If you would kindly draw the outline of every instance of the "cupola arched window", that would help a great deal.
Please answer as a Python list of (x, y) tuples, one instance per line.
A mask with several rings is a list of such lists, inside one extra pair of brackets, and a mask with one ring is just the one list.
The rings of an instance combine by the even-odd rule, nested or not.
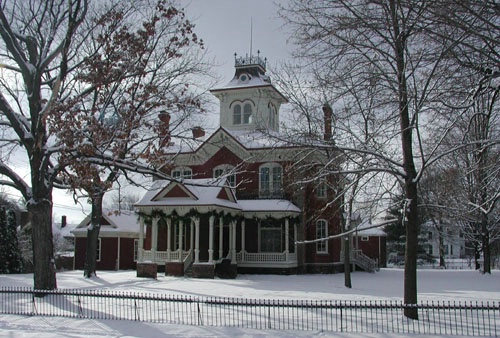
[(249, 102), (244, 102), (246, 103), (238, 103), (234, 104), (232, 109), (233, 113), (233, 125), (240, 125), (245, 124), (243, 125), (251, 124), (252, 122), (253, 108), (253, 104)]
[(240, 104), (236, 104), (233, 108), (233, 124), (236, 125), (240, 125), (241, 123), (241, 106)]

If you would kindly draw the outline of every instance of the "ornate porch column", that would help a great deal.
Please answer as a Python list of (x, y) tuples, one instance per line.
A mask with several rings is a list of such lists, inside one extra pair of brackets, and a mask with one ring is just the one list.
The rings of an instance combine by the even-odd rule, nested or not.
[(244, 218), (241, 222), (241, 257), (242, 261), (245, 261), (245, 222)]
[(180, 256), (183, 250), (183, 245), (182, 241), (183, 233), (183, 229), (184, 225), (183, 220), (179, 220), (179, 229), (178, 244), (179, 256)]
[(158, 237), (158, 223), (159, 219), (158, 217), (154, 217), (152, 220), (152, 260), (155, 264), (156, 262), (156, 257)]
[(168, 217), (166, 221), (167, 225), (167, 261), (169, 261), (171, 260), (170, 256), (171, 252), (171, 231), (171, 223), (172, 221), (170, 217)]
[(236, 264), (236, 221), (232, 221), (230, 224), (230, 240), (231, 260), (231, 264)]
[(289, 258), (289, 217), (285, 218), (285, 259), (288, 263)]
[(140, 217), (139, 221), (140, 229), (139, 235), (138, 252), (138, 260), (141, 264), (143, 261), (143, 251), (144, 243), (143, 245), (144, 239), (144, 221), (143, 217)]
[(298, 261), (297, 248), (297, 222), (294, 222), (293, 226), (294, 228), (294, 251), (295, 255), (297, 258)]
[(190, 251), (194, 251), (193, 249), (195, 246), (194, 242), (194, 238), (195, 224), (196, 220), (193, 216), (190, 221)]
[(200, 219), (199, 218), (195, 218), (191, 220), (192, 224), (194, 223), (195, 227), (195, 251), (194, 249), (195, 255), (195, 263), (199, 263), (199, 237), (200, 231), (199, 227), (200, 223)]
[(223, 229), (224, 225), (223, 224), (223, 219), (221, 216), (219, 219), (219, 261), (222, 257), (223, 253)]
[(214, 249), (213, 251), (214, 241), (214, 228), (215, 216), (211, 215), (209, 219), (209, 247), (208, 251), (209, 257), (208, 261), (209, 263), (213, 263), (213, 255)]

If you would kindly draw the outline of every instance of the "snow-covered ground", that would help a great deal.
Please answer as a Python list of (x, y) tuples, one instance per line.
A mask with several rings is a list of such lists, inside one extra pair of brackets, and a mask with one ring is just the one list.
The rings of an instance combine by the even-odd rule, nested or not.
[[(241, 298), (337, 300), (348, 300), (401, 299), (403, 294), (403, 269), (384, 269), (374, 274), (357, 272), (352, 275), (353, 289), (348, 289), (343, 286), (344, 278), (342, 274), (326, 275), (293, 275), (289, 276), (267, 275), (240, 275), (235, 280), (209, 279), (199, 279), (159, 276), (157, 280), (137, 278), (134, 271), (99, 272), (97, 278), (85, 279), (81, 271), (71, 271), (59, 273), (57, 279), (59, 288), (102, 289), (170, 294), (177, 295), (234, 297)], [(120, 321), (70, 319), (66, 318), (30, 317), (4, 315), (0, 317), (0, 337), (96, 337), (312, 337), (404, 337), (400, 334), (343, 334), (322, 332), (280, 331), (267, 330), (263, 331), (236, 328), (200, 327)], [(483, 275), (478, 272), (469, 270), (420, 270), (418, 276), (419, 300), (486, 301), (500, 301), (500, 272), (494, 270), (492, 275)], [(1, 275), (0, 286), (32, 286), (32, 275)]]

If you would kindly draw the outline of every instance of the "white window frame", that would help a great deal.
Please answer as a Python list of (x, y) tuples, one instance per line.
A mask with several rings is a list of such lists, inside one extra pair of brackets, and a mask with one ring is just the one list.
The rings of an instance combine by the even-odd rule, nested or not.
[[(324, 219), (320, 219), (316, 221), (316, 239), (320, 239), (329, 237), (328, 236), (328, 221)], [(328, 240), (324, 240), (316, 242), (316, 253), (321, 254), (329, 253), (328, 252)]]
[(177, 179), (191, 179), (192, 177), (192, 169), (188, 167), (175, 167), (171, 172), (171, 174), (172, 178)]
[(134, 239), (133, 257), (133, 261), (136, 262), (138, 261), (139, 245), (139, 239)]
[[(262, 198), (270, 197), (272, 198), (281, 197), (283, 188), (283, 169), (281, 165), (277, 163), (267, 163), (259, 166), (259, 196)], [(267, 171), (268, 180), (264, 181), (264, 172)], [(279, 175), (279, 179), (276, 178), (276, 175)], [(279, 173), (277, 172), (279, 168)]]
[(361, 241), (369, 241), (369, 236), (361, 236)]
[(322, 181), (321, 180), (316, 189), (316, 197), (321, 198), (327, 198), (327, 186), (326, 182)]
[(242, 124), (247, 125), (251, 124), (252, 122), (253, 111), (253, 107), (251, 103), (250, 102), (246, 102), (243, 106), (242, 123)]
[(232, 111), (233, 113), (233, 125), (241, 125), (242, 123), (242, 109), (241, 104), (235, 104)]
[[(258, 237), (259, 235), (258, 244), (258, 248), (259, 252), (264, 253), (276, 253), (283, 252), (283, 228), (281, 224), (277, 225), (273, 223), (271, 225), (273, 226), (263, 225), (261, 220), (260, 222), (259, 220), (259, 224)], [(263, 238), (268, 238), (271, 236), (264, 234), (267, 232), (272, 232), (279, 232), (279, 244), (280, 248), (276, 251), (264, 251), (264, 248), (262, 248), (262, 242)]]
[(234, 166), (233, 166), (226, 164), (221, 164), (223, 165), (216, 166), (213, 170), (213, 178), (216, 179), (224, 175), (225, 175), (227, 180), (229, 184), (229, 186), (234, 187), (236, 186), (236, 174), (234, 171)]

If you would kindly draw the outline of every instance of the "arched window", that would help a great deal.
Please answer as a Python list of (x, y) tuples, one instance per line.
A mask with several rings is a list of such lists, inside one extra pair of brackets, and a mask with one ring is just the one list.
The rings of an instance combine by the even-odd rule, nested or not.
[(233, 107), (233, 124), (236, 125), (237, 125), (241, 124), (241, 117), (242, 119), (241, 112), (241, 105), (237, 104)]
[(276, 110), (275, 106), (271, 103), (269, 105), (269, 128), (272, 129), (276, 129), (277, 117)]
[(252, 123), (253, 107), (253, 103), (246, 101), (248, 102), (240, 103), (236, 103), (234, 104), (232, 109), (233, 115), (233, 125), (250, 124)]
[(279, 164), (275, 163), (269, 163), (261, 166), (259, 172), (259, 196), (262, 198), (283, 198), (282, 183), (282, 168)]
[(171, 176), (176, 179), (191, 179), (192, 177), (192, 169), (187, 167), (179, 167), (174, 169), (173, 169), (171, 173)]
[(252, 106), (250, 103), (246, 103), (244, 106), (243, 117), (243, 124), (250, 124), (252, 121)]
[(234, 171), (234, 167), (226, 164), (222, 165), (220, 165), (214, 168), (213, 173), (213, 178), (217, 178), (225, 176), (226, 180), (227, 179), (228, 183), (231, 187), (235, 187), (236, 185), (236, 174)]
[(328, 223), (325, 219), (321, 219), (316, 222), (316, 239), (325, 239), (321, 241), (316, 242), (316, 252), (319, 253), (328, 253), (328, 240), (326, 240), (328, 236)]

